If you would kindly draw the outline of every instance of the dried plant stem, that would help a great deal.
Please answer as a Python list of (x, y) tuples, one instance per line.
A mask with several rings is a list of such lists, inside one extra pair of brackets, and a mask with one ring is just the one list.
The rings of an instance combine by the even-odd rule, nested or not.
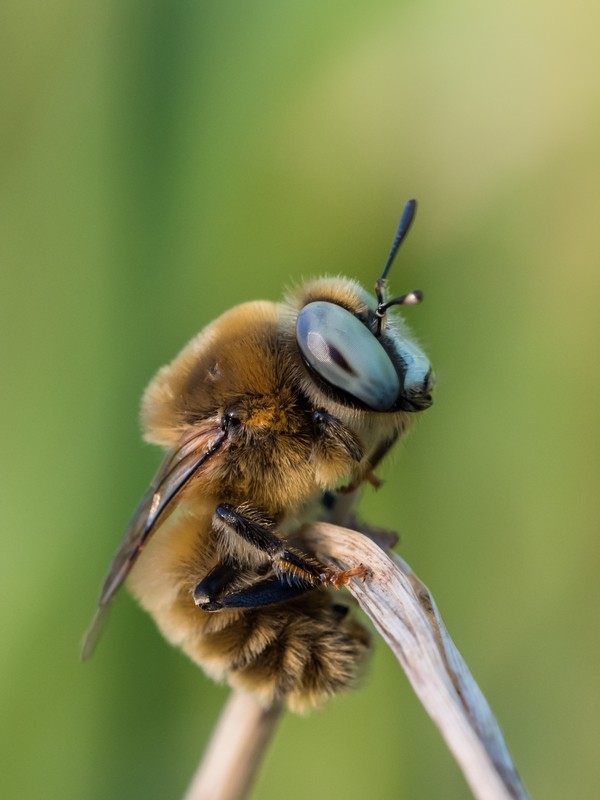
[[(477, 800), (527, 800), (528, 796), (510, 756), (501, 731), (484, 697), (447, 632), (434, 602), (427, 588), (398, 555), (383, 549), (370, 538), (354, 530), (320, 522), (302, 532), (311, 549), (322, 559), (344, 567), (367, 564), (372, 574), (363, 582), (353, 578), (348, 587), (395, 654), (421, 702), (440, 731)], [(241, 800), (247, 796), (280, 714), (280, 709), (264, 709), (250, 696), (234, 691), (227, 705), (202, 763), (185, 800)]]
[(277, 705), (266, 709), (251, 695), (235, 690), (230, 696), (199, 767), (183, 800), (242, 800), (248, 796), (261, 763), (275, 730), (281, 714), (281, 707)]
[(373, 576), (364, 582), (353, 580), (348, 588), (371, 619), (396, 656), (423, 705), (438, 728), (459, 765), (475, 797), (479, 800), (525, 800), (528, 796), (509, 754), (500, 728), (488, 704), (447, 632), (430, 592), (401, 558), (394, 553), (387, 553), (367, 537), (355, 531), (324, 523), (317, 523), (305, 534), (309, 544), (320, 557), (345, 565), (360, 562), (369, 566)]

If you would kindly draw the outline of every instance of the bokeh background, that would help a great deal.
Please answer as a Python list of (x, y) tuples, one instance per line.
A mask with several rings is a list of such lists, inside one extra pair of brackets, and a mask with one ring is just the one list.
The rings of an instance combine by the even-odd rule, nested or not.
[[(255, 298), (278, 299), (284, 286), (321, 273), (347, 273), (371, 287), (382, 266), (406, 198), (419, 198), (419, 216), (393, 270), (393, 290), (424, 289), (426, 303), (407, 312), (439, 373), (436, 405), (385, 471), (386, 486), (365, 496), (363, 511), (373, 522), (400, 530), (402, 553), (431, 588), (452, 634), (494, 709), (525, 782), (536, 798), (597, 797), (600, 783), (600, 700), (598, 552), (600, 193), (600, 12), (593, 0), (509, 0), (505, 3), (371, 0), (290, 3), (142, 0), (4, 2), (1, 13), (2, 93), (0, 166), (2, 492), (0, 780), (3, 798), (177, 798), (183, 793), (227, 694), (161, 640), (150, 621), (123, 592), (93, 661), (81, 665), (77, 652), (113, 550), (161, 455), (139, 440), (138, 398), (153, 373), (208, 321), (235, 303)], [(363, 688), (307, 718), (285, 717), (258, 781), (256, 798), (468, 798), (461, 775), (392, 657), (380, 645)]]

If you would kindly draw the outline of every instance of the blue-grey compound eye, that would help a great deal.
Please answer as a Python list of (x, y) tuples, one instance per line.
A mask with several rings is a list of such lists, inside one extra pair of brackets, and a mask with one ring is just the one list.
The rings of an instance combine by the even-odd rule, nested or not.
[(333, 303), (322, 301), (316, 301), (308, 304), (301, 310), (297, 318), (296, 335), (301, 352), (312, 369), (328, 383), (360, 401), (373, 410), (388, 411), (397, 401), (400, 390), (400, 381), (395, 368), (385, 350), (370, 330), (346, 309)]
[(429, 360), (420, 348), (414, 343), (404, 338), (398, 348), (398, 352), (404, 364), (403, 395), (418, 408), (425, 408), (431, 405), (431, 394), (435, 381)]

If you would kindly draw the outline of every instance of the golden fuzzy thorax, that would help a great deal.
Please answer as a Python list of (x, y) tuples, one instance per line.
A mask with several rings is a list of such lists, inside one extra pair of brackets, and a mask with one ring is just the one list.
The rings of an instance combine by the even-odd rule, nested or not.
[[(213, 521), (218, 504), (243, 507), (270, 520), (280, 536), (285, 530), (297, 548), (302, 548), (302, 534), (296, 522), (323, 492), (348, 482), (358, 485), (371, 474), (373, 457), (403, 432), (415, 415), (401, 411), (373, 412), (339, 399), (312, 375), (300, 356), (295, 340), (295, 319), (300, 308), (312, 299), (327, 299), (353, 311), (371, 312), (368, 296), (358, 285), (348, 280), (334, 279), (313, 282), (282, 304), (255, 302), (232, 308), (195, 337), (170, 364), (161, 369), (150, 384), (143, 399), (142, 417), (146, 440), (173, 450), (196, 433), (215, 430), (227, 415), (236, 420), (221, 448), (187, 485), (146, 546), (131, 573), (128, 585), (141, 604), (153, 615), (166, 638), (180, 647), (211, 676), (253, 691), (267, 703), (283, 697), (294, 710), (321, 704), (328, 696), (352, 684), (369, 650), (369, 633), (349, 614), (345, 615), (328, 591), (317, 589), (290, 601), (260, 608), (226, 609), (213, 613), (199, 609), (193, 601), (193, 590), (225, 554), (240, 563), (240, 585), (256, 580), (256, 564), (235, 536), (225, 537)], [(344, 428), (345, 441), (320, 441), (315, 435), (313, 413), (325, 408)]]

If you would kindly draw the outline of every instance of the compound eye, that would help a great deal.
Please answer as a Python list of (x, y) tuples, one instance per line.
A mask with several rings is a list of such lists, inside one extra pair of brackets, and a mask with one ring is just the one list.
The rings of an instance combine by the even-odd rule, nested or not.
[(308, 304), (301, 310), (297, 318), (296, 335), (301, 352), (309, 366), (326, 382), (360, 401), (373, 410), (386, 411), (396, 404), (400, 391), (400, 381), (395, 368), (385, 350), (370, 330), (352, 314), (341, 306), (324, 301), (316, 301)]

